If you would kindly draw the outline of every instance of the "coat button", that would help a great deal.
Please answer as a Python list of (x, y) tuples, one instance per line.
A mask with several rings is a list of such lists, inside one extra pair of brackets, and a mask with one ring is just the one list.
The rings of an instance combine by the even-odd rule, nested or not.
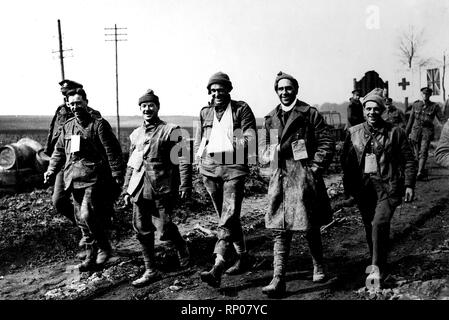
[(147, 156), (144, 156), (143, 159), (146, 160), (147, 158)]

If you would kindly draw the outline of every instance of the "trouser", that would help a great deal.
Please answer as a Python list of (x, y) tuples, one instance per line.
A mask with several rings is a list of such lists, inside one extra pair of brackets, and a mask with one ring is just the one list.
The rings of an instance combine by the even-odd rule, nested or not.
[[(273, 230), (274, 239), (273, 258), (274, 272), (274, 276), (284, 277), (286, 272), (286, 267), (290, 251), (292, 236), (294, 231), (286, 230)], [(310, 228), (306, 233), (306, 238), (308, 243), (309, 249), (314, 265), (321, 265), (323, 262), (323, 253), (321, 237), (320, 230), (319, 228)]]
[(104, 206), (104, 202), (102, 198), (102, 193), (100, 186), (95, 185), (84, 188), (72, 188), (72, 194), (75, 212), (75, 218), (78, 226), (81, 230), (82, 238), (79, 245), (96, 245), (101, 249), (106, 250), (110, 250), (110, 246), (107, 235), (108, 213)]
[(215, 209), (219, 217), (217, 241), (215, 246), (214, 253), (221, 255), (225, 260), (228, 256), (233, 244), (236, 249), (238, 254), (242, 254), (246, 251), (244, 237), (241, 225), (240, 216), (242, 203), (244, 195), (244, 187), (245, 177), (243, 176), (228, 180), (218, 177), (203, 176), (203, 181), (206, 189), (210, 196)]
[(173, 243), (178, 250), (185, 248), (186, 244), (177, 227), (172, 221), (171, 217), (173, 210), (173, 198), (167, 195), (165, 195), (158, 199), (151, 200), (140, 197), (137, 201), (133, 203), (133, 227), (137, 235), (137, 238), (141, 244), (144, 251), (148, 248), (153, 251), (154, 241), (154, 231), (159, 231), (161, 241), (167, 241)]
[(53, 193), (52, 198), (52, 202), (58, 214), (64, 215), (66, 217), (70, 220), (75, 223), (74, 209), (70, 197), (70, 191), (64, 189), (64, 170), (60, 170), (57, 174), (55, 178)]
[(378, 266), (381, 270), (386, 266), (389, 247), (389, 243), (390, 223), (395, 210), (401, 199), (390, 198), (384, 191), (371, 191), (359, 199), (358, 200), (358, 206), (360, 210), (365, 229), (367, 242), (371, 256), (371, 264)]
[(419, 160), (419, 172), (422, 172), (423, 169), (425, 169), (425, 164), (427, 160), (430, 146), (431, 138), (431, 136), (427, 135), (421, 135), (418, 139), (414, 140), (416, 139), (411, 140), (411, 143), (416, 159)]

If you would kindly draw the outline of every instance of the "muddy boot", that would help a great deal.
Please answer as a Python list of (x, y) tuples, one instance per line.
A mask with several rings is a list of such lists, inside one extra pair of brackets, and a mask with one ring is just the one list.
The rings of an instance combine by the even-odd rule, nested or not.
[(326, 276), (323, 265), (321, 264), (314, 264), (313, 271), (313, 276), (312, 281), (316, 283), (322, 282), (326, 280)]
[(78, 267), (79, 271), (82, 272), (89, 271), (93, 270), (96, 264), (95, 264), (97, 252), (97, 248), (95, 244), (90, 244), (92, 245), (85, 245), (86, 250), (85, 251), (86, 255), (84, 260)]
[(266, 286), (262, 288), (262, 292), (270, 297), (274, 297), (281, 296), (286, 292), (286, 284), (284, 278), (279, 276), (274, 276), (269, 285)]
[(289, 254), (290, 248), (291, 239), (291, 235), (284, 232), (279, 233), (275, 236), (273, 254), (273, 260), (274, 267), (273, 278), (270, 283), (270, 284), (262, 288), (262, 292), (267, 295), (271, 297), (277, 297), (283, 295), (286, 291), (285, 272), (285, 268)]
[(132, 285), (136, 287), (141, 287), (146, 286), (158, 280), (161, 276), (159, 271), (154, 268), (154, 235), (143, 238), (138, 239), (140, 240), (142, 247), (142, 252), (144, 260), (145, 271), (143, 275), (139, 278), (132, 282)]
[(221, 282), (221, 278), (224, 270), (224, 261), (220, 262), (222, 263), (217, 263), (208, 271), (201, 272), (200, 277), (203, 282), (205, 282), (212, 287), (216, 288), (220, 287)]
[(227, 269), (225, 273), (230, 275), (234, 275), (241, 274), (248, 270), (250, 266), (250, 261), (248, 253), (244, 252), (238, 256), (237, 260), (234, 265)]
[(137, 279), (132, 282), (132, 285), (136, 287), (143, 287), (148, 285), (152, 283), (161, 278), (160, 272), (155, 269), (149, 268), (150, 269), (146, 269), (144, 273), (141, 277)]
[(179, 264), (181, 268), (185, 268), (189, 266), (190, 262), (190, 253), (186, 243), (180, 248), (177, 250), (177, 254), (179, 262)]
[(96, 260), (96, 264), (98, 265), (102, 265), (106, 263), (109, 259), (111, 256), (112, 249), (111, 249), (110, 245), (102, 247), (103, 246), (98, 249), (98, 252)]

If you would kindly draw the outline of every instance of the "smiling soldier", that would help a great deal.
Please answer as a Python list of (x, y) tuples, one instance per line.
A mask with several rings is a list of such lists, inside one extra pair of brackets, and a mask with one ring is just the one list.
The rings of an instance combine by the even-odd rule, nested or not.
[(305, 231), (306, 236), (313, 262), (313, 282), (319, 282), (325, 280), (320, 226), (329, 223), (332, 219), (330, 204), (322, 174), (331, 162), (335, 147), (335, 142), (324, 119), (318, 111), (304, 102), (297, 99), (299, 86), (297, 80), (292, 76), (283, 72), (279, 72), (275, 80), (274, 88), (281, 103), (265, 117), (263, 135), (260, 140), (261, 161), (271, 162), (271, 174), (268, 193), (269, 199), (269, 207), (265, 217), (266, 228), (273, 229), (274, 239), (274, 267), (273, 278), (269, 285), (265, 286), (262, 290), (266, 295), (282, 295), (286, 289), (286, 269), (293, 232), (298, 231)]
[(135, 287), (147, 286), (161, 275), (155, 268), (154, 253), (154, 231), (159, 230), (161, 241), (169, 241), (175, 245), (178, 253), (180, 267), (186, 267), (189, 263), (190, 256), (188, 248), (176, 225), (172, 221), (173, 207), (178, 195), (183, 199), (189, 198), (191, 193), (191, 166), (182, 153), (176, 155), (176, 159), (171, 159), (171, 154), (177, 143), (183, 143), (179, 126), (167, 123), (158, 117), (160, 106), (159, 98), (154, 93), (150, 88), (138, 101), (143, 118), (144, 123), (130, 134), (130, 155), (123, 189), (125, 195), (124, 199), (127, 204), (133, 203), (133, 226), (142, 248), (145, 270), (144, 275), (132, 282)]
[(106, 230), (109, 223), (111, 206), (108, 205), (114, 190), (123, 184), (123, 163), (121, 147), (108, 122), (94, 113), (89, 112), (86, 93), (81, 87), (67, 92), (67, 101), (74, 116), (64, 124), (60, 135), (53, 151), (48, 169), (44, 174), (44, 181), (51, 180), (57, 172), (64, 168), (64, 189), (71, 193), (74, 205), (76, 222), (82, 233), (80, 244), (84, 245), (86, 249), (85, 259), (79, 266), (79, 271), (86, 271), (93, 270), (97, 265), (101, 266), (108, 260), (111, 254), (111, 249)]
[(225, 272), (225, 263), (229, 261), (230, 254), (233, 246), (237, 254), (237, 259), (234, 264), (226, 270), (227, 274), (236, 274), (244, 272), (250, 266), (240, 219), (240, 214), (244, 193), (245, 178), (249, 172), (248, 165), (251, 161), (252, 151), (256, 157), (257, 144), (256, 121), (252, 110), (245, 102), (232, 100), (230, 94), (233, 87), (228, 75), (220, 72), (211, 76), (207, 85), (208, 92), (212, 97), (211, 103), (200, 110), (200, 126), (196, 133), (196, 137), (194, 147), (197, 160), (205, 187), (211, 198), (219, 218), (218, 229), (218, 239), (215, 246), (215, 263), (211, 270), (201, 272), (201, 280), (214, 287), (219, 287), (222, 275)]
[(351, 193), (354, 197), (361, 213), (366, 233), (366, 237), (371, 256), (371, 264), (366, 271), (368, 275), (366, 282), (368, 289), (380, 289), (386, 274), (387, 257), (389, 241), (390, 222), (396, 208), (401, 202), (404, 195), (406, 203), (414, 199), (414, 190), (416, 175), (416, 162), (404, 130), (401, 128), (383, 120), (381, 116), (385, 109), (384, 100), (380, 90), (375, 89), (364, 97), (362, 101), (366, 122), (350, 128), (344, 144), (342, 157), (346, 163), (344, 167), (350, 178)]

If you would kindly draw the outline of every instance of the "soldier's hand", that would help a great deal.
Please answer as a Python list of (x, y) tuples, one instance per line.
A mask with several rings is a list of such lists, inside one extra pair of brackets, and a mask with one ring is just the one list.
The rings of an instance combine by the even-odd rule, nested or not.
[(405, 193), (405, 202), (412, 202), (414, 199), (414, 189), (409, 187), (407, 187)]
[(131, 198), (129, 194), (126, 194), (123, 199), (125, 206), (131, 206)]
[(43, 174), (44, 184), (49, 184), (52, 179), (54, 175), (55, 174), (51, 171), (47, 171)]
[(180, 191), (179, 194), (180, 199), (184, 200), (186, 199), (190, 199), (191, 197), (191, 192), (190, 190), (186, 190), (184, 191)]

